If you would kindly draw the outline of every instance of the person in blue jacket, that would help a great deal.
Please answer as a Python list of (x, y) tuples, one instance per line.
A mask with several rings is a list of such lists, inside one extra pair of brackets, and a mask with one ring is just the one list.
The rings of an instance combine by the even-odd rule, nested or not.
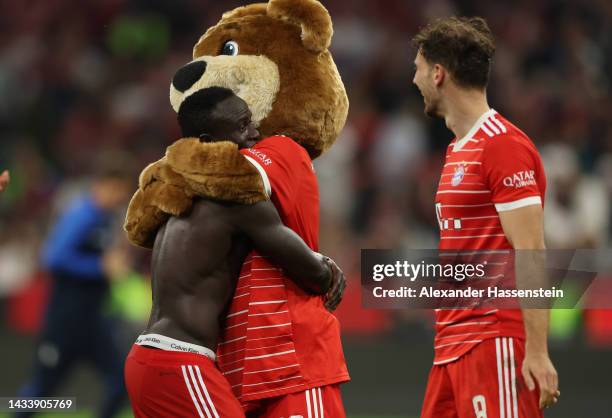
[[(71, 202), (53, 227), (44, 245), (42, 257), (43, 266), (52, 276), (52, 290), (35, 356), (32, 379), (20, 390), (19, 397), (43, 397), (56, 395), (55, 390), (77, 363), (89, 362), (100, 373), (105, 392), (102, 404), (98, 412), (97, 417), (112, 417), (120, 408), (126, 397), (123, 375), (124, 352), (118, 346), (111, 321), (104, 314), (104, 306), (109, 290), (109, 280), (123, 269), (127, 271), (127, 257), (112, 246), (115, 234), (119, 231), (115, 223), (117, 210), (122, 209), (129, 198), (132, 187), (132, 173), (116, 159), (113, 163), (107, 161), (100, 165), (88, 190)], [(18, 417), (27, 417), (33, 413), (19, 413)]]

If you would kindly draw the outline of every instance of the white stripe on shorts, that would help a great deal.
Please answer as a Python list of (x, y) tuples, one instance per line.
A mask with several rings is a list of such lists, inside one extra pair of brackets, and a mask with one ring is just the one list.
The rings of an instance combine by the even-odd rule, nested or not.
[(314, 418), (319, 418), (319, 414), (317, 398), (317, 393), (315, 389), (311, 389), (313, 402), (314, 416)]
[(308, 390), (305, 391), (306, 402), (307, 408), (308, 418), (312, 418), (312, 414), (310, 398), (310, 391)]
[[(324, 412), (322, 396), (321, 387), (306, 390), (305, 393), (306, 403), (308, 418), (324, 418)], [(312, 402), (310, 401), (312, 396)]]
[(513, 338), (510, 338), (510, 351), (511, 371), (512, 393), (512, 402), (514, 418), (518, 418), (517, 392), (516, 387), (515, 363), (513, 342)]
[(322, 398), (321, 389), (320, 387), (318, 388), (317, 389), (319, 397), (319, 405), (321, 414), (321, 418), (324, 418), (324, 412)]
[(505, 393), (506, 404), (507, 412), (507, 418), (513, 418), (511, 406), (512, 402), (511, 398), (510, 383), (509, 361), (508, 344), (508, 338), (503, 338), (502, 341), (503, 353), (504, 371)]
[(186, 385), (193, 402), (196, 409), (200, 418), (204, 418), (204, 416), (196, 398), (193, 391), (192, 387), (190, 383), (190, 380), (186, 371), (185, 366), (181, 366)]
[(501, 351), (500, 342), (500, 338), (495, 338), (496, 345), (496, 349), (497, 367), (498, 377), (499, 399), (499, 404), (500, 418), (505, 418), (504, 398), (503, 385), (502, 370)]
[(192, 384), (194, 388), (198, 398), (200, 402), (200, 404), (203, 408), (205, 413), (206, 413), (207, 418), (212, 418), (212, 416), (207, 404), (203, 397), (202, 393), (198, 385), (193, 368), (193, 366), (187, 366), (187, 368), (189, 372), (191, 383)]
[(215, 418), (219, 418), (219, 414), (218, 414), (205, 384), (203, 380), (199, 366), (195, 366), (195, 369), (197, 373), (199, 382), (204, 392), (207, 401)]

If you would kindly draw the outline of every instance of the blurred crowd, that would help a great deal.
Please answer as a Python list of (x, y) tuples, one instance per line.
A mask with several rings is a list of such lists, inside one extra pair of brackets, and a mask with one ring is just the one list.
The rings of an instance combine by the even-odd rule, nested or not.
[[(335, 32), (331, 48), (349, 94), (350, 110), (346, 127), (332, 150), (316, 162), (321, 190), (321, 250), (338, 261), (354, 284), (358, 281), (361, 248), (437, 248), (437, 233), (433, 200), (446, 145), (453, 138), (442, 122), (427, 119), (422, 112), (422, 99), (412, 84), (414, 53), (409, 42), (420, 26), (437, 15), (479, 15), (486, 18), (498, 41), (489, 92), (489, 104), (525, 131), (536, 143), (544, 160), (549, 180), (544, 221), (549, 248), (596, 248), (609, 246), (612, 223), (612, 3), (607, 0), (432, 1), (400, 0), (323, 1), (332, 15)], [(168, 98), (169, 83), (176, 69), (191, 59), (191, 48), (206, 28), (217, 21), (222, 13), (243, 2), (202, 0), (47, 0), (34, 2), (2, 1), (0, 44), (0, 172), (9, 168), (12, 182), (0, 198), (0, 299), (22, 298), (40, 282), (40, 246), (59, 210), (87, 183), (91, 166), (102, 153), (119, 152), (130, 156), (135, 183), (139, 170), (162, 155), (166, 147), (180, 136)], [(361, 315), (344, 315), (347, 333), (390, 332), (406, 321), (422, 321), (414, 315), (359, 311)], [(359, 310), (359, 286), (350, 286), (344, 310)], [(146, 274), (146, 254), (132, 250), (133, 268)], [(26, 329), (29, 321), (16, 314), (5, 316)], [(122, 239), (120, 215), (116, 227), (118, 241)]]

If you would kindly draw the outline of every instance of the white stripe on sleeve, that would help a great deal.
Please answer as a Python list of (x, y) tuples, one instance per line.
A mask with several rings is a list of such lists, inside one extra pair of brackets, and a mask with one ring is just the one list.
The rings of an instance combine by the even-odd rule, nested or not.
[(496, 210), (499, 212), (507, 211), (520, 208), (527, 206), (539, 204), (541, 206), (542, 202), (540, 196), (531, 196), (514, 201), (510, 202), (502, 203), (496, 203), (495, 206)]
[(258, 170), (263, 182), (266, 195), (269, 199), (272, 193), (271, 184), (267, 174), (264, 168), (254, 159), (246, 155), (243, 156)]

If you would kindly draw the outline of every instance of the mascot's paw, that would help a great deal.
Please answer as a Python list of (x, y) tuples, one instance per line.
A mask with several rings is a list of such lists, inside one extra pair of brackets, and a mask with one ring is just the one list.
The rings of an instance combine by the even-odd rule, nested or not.
[(151, 203), (149, 196), (139, 188), (132, 198), (129, 205), (124, 227), (129, 241), (135, 245), (152, 249), (157, 231), (162, 224), (167, 221), (170, 216)]
[(124, 226), (130, 242), (141, 247), (152, 248), (157, 231), (167, 220), (169, 216), (180, 216), (189, 212), (195, 196), (244, 204), (251, 204), (268, 199), (260, 174), (239, 151), (236, 144), (229, 142), (203, 143), (195, 138), (185, 138), (176, 142), (168, 148), (165, 157), (145, 168), (139, 177), (139, 188), (132, 198), (129, 205)]

